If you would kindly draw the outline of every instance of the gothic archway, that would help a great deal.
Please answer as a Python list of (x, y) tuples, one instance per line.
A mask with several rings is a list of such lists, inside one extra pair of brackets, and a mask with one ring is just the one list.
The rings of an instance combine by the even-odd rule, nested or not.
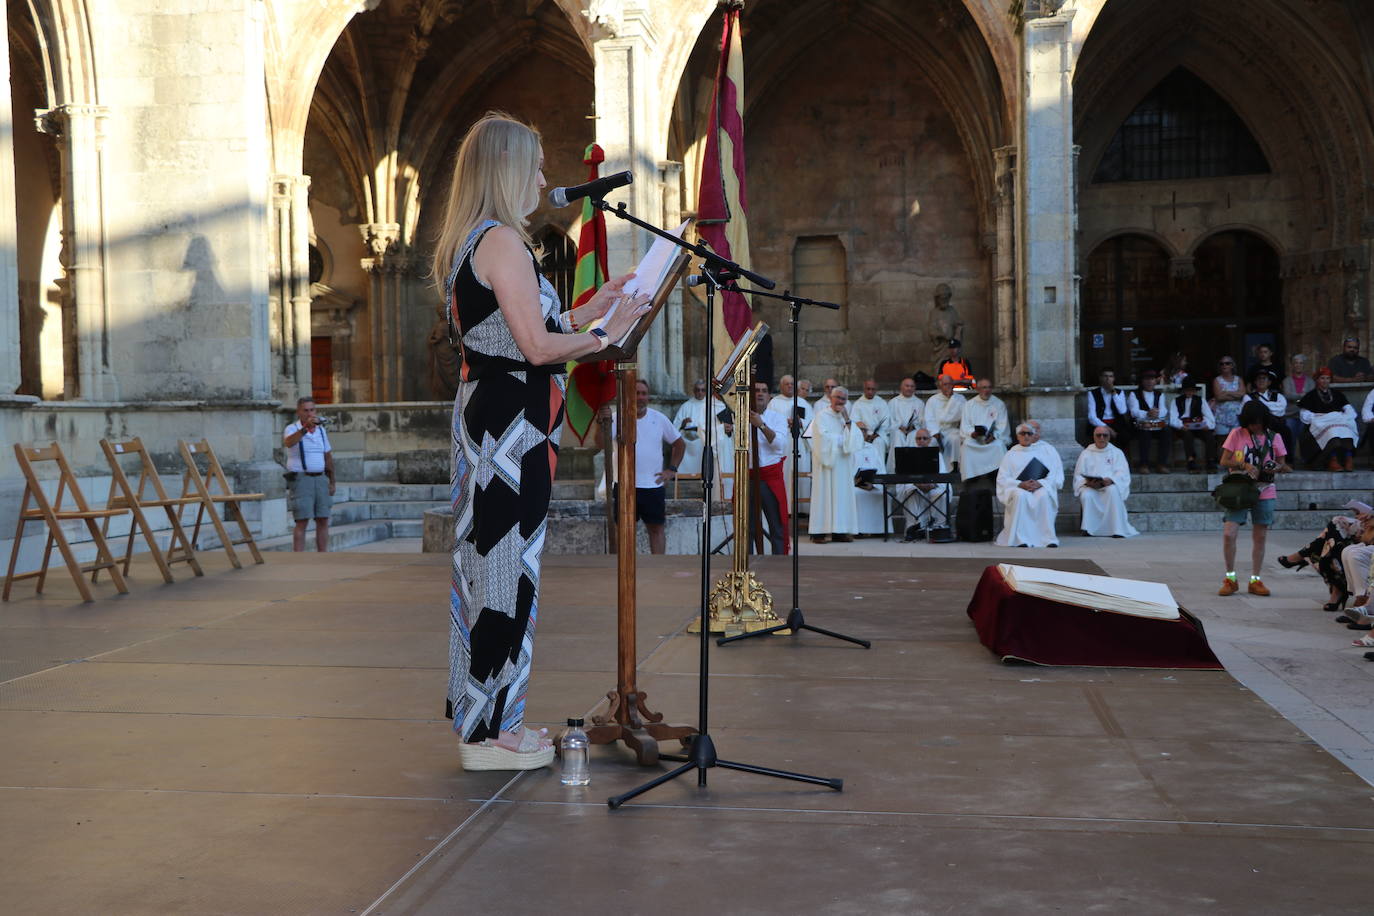
[(1283, 309), (1279, 254), (1260, 234), (1243, 230), (1226, 230), (1207, 237), (1187, 257), (1176, 257), (1155, 238), (1129, 232), (1103, 241), (1086, 258), (1082, 290), (1081, 349), (1084, 385), (1093, 385), (1102, 369), (1113, 368), (1120, 383), (1134, 384), (1143, 368), (1163, 369), (1176, 351), (1187, 355), (1192, 373), (1209, 376), (1221, 355), (1233, 355), (1243, 369), (1261, 342), (1282, 349)]

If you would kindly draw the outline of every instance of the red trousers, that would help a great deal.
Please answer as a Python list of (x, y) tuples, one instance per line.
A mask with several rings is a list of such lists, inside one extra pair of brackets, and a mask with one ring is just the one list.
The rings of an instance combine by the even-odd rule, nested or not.
[(785, 460), (760, 468), (751, 468), (750, 479), (763, 488), (767, 488), (775, 499), (778, 509), (778, 528), (780, 528), (783, 550), (783, 554), (790, 554), (790, 518), (783, 471)]

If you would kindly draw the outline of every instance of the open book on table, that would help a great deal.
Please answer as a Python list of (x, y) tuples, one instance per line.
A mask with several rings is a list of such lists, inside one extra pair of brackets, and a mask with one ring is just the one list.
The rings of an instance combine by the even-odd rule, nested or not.
[(1179, 606), (1166, 584), (999, 563), (998, 568), (1007, 584), (1018, 593), (1096, 610), (1167, 620), (1180, 619)]

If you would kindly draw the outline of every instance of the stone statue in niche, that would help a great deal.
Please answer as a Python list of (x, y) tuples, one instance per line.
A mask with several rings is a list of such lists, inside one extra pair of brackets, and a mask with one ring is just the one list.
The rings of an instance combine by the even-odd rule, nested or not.
[(946, 354), (946, 350), (951, 339), (963, 340), (964, 332), (964, 323), (958, 311), (952, 304), (952, 289), (948, 284), (942, 283), (936, 287), (933, 304), (927, 319), (927, 335), (931, 348), (931, 365), (937, 364)]
[(443, 302), (436, 304), (436, 320), (429, 333), (427, 341), (429, 358), (428, 362), (430, 388), (436, 400), (452, 400), (456, 395), (462, 364), (461, 345), (450, 343), (448, 322), (445, 313), (445, 307)]

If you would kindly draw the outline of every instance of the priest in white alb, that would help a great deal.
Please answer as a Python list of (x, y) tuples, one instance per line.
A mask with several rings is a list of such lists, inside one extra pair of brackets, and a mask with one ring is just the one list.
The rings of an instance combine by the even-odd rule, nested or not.
[(1129, 523), (1126, 502), (1130, 495), (1131, 474), (1129, 463), (1124, 453), (1111, 442), (1111, 430), (1104, 426), (1096, 426), (1093, 431), (1093, 444), (1084, 449), (1077, 459), (1073, 477), (1073, 489), (1081, 504), (1081, 528), (1088, 536), (1132, 537), (1140, 533)]
[[(877, 383), (873, 378), (864, 381), (863, 396), (850, 403), (851, 417), (863, 435), (863, 443), (856, 457), (855, 472), (872, 471), (869, 477), (886, 472), (887, 448), (890, 430), (890, 415), (887, 402), (877, 395)], [(858, 534), (882, 534), (884, 530), (884, 496), (880, 486), (868, 480), (856, 493), (858, 517)]]
[(808, 529), (814, 543), (826, 543), (832, 538), (837, 541), (850, 541), (858, 529), (856, 490), (854, 479), (856, 456), (863, 444), (863, 434), (853, 422), (848, 410), (848, 391), (840, 385), (831, 389), (829, 406), (817, 410), (810, 429), (813, 465), (813, 486)]
[(1056, 450), (1047, 444), (1038, 444), (1036, 430), (1028, 423), (1021, 423), (1016, 430), (1018, 444), (1005, 454), (1000, 463), (996, 479), (996, 495), (1004, 510), (1004, 526), (994, 542), (1000, 546), (1058, 547), (1058, 540), (1055, 528), (1059, 491), (1064, 481), (1063, 465)]
[(924, 404), (915, 394), (915, 379), (910, 377), (905, 377), (900, 381), (899, 394), (888, 402), (890, 432), (886, 466), (888, 474), (895, 471), (895, 449), (901, 447), (916, 447), (916, 432), (924, 426)]
[(966, 400), (963, 394), (955, 391), (952, 377), (941, 374), (937, 380), (938, 391), (928, 399), (924, 408), (924, 424), (935, 436), (936, 442), (940, 445), (945, 462), (952, 468), (958, 465), (960, 458), (961, 444), (960, 425)]
[(705, 438), (706, 396), (706, 381), (699, 379), (693, 383), (692, 396), (681, 404), (673, 418), (673, 424), (686, 443), (686, 450), (679, 471), (679, 475), (700, 475)]
[(960, 427), (961, 444), (960, 459), (960, 474), (964, 481), (997, 472), (1001, 461), (1006, 452), (1010, 434), (1008, 415), (1004, 401), (992, 394), (992, 381), (986, 377), (978, 379), (976, 386), (977, 396), (967, 401), (964, 407)]
[[(791, 375), (783, 375), (779, 382), (779, 393), (769, 401), (768, 408), (788, 419), (789, 429), (800, 435), (808, 428), (814, 414), (812, 405), (799, 395)], [(810, 442), (802, 438), (798, 443), (798, 454), (797, 471), (803, 474), (809, 474), (811, 470)], [(792, 498), (792, 466), (789, 461), (785, 475), (785, 484), (789, 505)], [(803, 477), (798, 480), (801, 499), (810, 498), (810, 478)], [(790, 437), (785, 446), (786, 455), (790, 458), (792, 445)], [(802, 415), (797, 419), (797, 411)]]

